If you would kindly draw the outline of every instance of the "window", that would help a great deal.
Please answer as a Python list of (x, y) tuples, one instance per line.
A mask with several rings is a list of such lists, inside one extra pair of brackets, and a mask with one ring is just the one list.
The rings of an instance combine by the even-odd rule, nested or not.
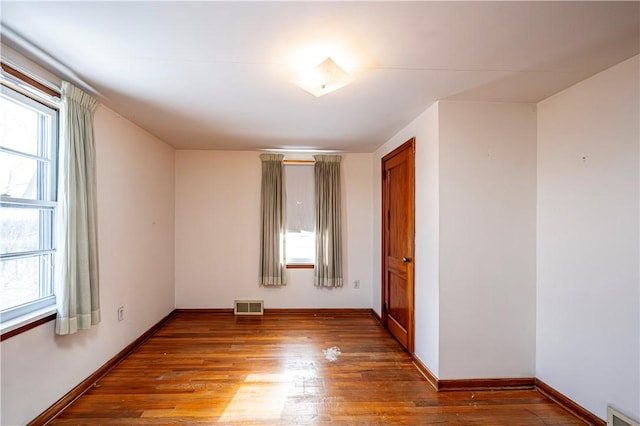
[(287, 216), (286, 246), (287, 265), (295, 267), (303, 265), (313, 267), (315, 254), (315, 224), (314, 201), (314, 172), (313, 163), (301, 163), (291, 162), (285, 164)]
[(3, 322), (55, 303), (54, 288), (54, 264), (56, 248), (55, 231), (58, 136), (58, 110), (39, 102), (36, 97), (27, 96), (2, 84), (0, 98), (0, 158), (0, 317)]

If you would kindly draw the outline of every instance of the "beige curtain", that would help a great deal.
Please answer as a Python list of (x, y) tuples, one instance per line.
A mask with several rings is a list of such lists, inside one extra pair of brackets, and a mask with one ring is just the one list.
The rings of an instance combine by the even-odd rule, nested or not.
[(314, 285), (321, 287), (339, 287), (343, 285), (342, 266), (341, 211), (340, 166), (341, 157), (336, 155), (315, 155), (315, 202), (316, 216), (315, 220), (316, 236), (316, 255), (314, 275)]
[(260, 154), (262, 164), (261, 207), (261, 243), (259, 280), (261, 285), (269, 286), (286, 284), (286, 253), (285, 249), (286, 223), (285, 172), (283, 161), (284, 156), (280, 154)]
[(57, 316), (55, 330), (57, 334), (72, 334), (81, 329), (86, 329), (100, 322), (99, 288), (96, 196), (96, 165), (93, 120), (98, 102), (90, 96), (67, 82), (62, 83), (61, 131), (60, 136), (57, 222), (58, 228), (58, 252), (56, 256), (56, 282)]

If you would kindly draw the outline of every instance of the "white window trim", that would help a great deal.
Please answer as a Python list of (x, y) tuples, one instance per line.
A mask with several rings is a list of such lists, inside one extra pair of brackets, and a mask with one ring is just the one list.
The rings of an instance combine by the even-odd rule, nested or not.
[[(56, 313), (55, 281), (52, 281), (53, 293), (49, 296), (4, 310), (0, 315), (0, 334), (5, 334), (52, 315)], [(27, 98), (26, 103), (30, 105), (40, 104), (59, 111), (60, 101), (25, 84), (2, 72), (3, 90), (12, 90)], [(24, 200), (6, 197), (2, 197), (2, 202), (8, 204), (16, 203), (23, 204), (35, 204), (52, 207), (55, 215), (55, 209), (58, 201), (36, 200)], [(58, 179), (57, 172), (58, 168), (57, 164), (52, 164), (50, 168), (51, 187), (49, 196), (50, 200), (55, 200), (57, 193), (57, 185)], [(54, 141), (54, 162), (58, 161), (57, 147), (60, 141)], [(52, 124), (54, 133), (58, 134), (59, 126), (59, 115), (58, 120)], [(55, 280), (55, 273), (50, 279)], [(55, 245), (51, 251), (55, 252)], [(26, 85), (29, 90), (24, 90)], [(52, 240), (56, 240), (55, 234)], [(56, 232), (54, 227), (52, 232)]]
[(53, 303), (53, 304), (47, 306), (24, 314), (9, 320), (0, 323), (0, 334), (8, 333), (56, 313), (57, 311), (55, 304), (55, 297)]

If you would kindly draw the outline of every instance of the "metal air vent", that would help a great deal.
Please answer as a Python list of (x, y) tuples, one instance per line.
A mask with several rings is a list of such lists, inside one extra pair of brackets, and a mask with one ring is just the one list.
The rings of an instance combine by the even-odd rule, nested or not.
[(236, 300), (234, 303), (234, 315), (263, 315), (264, 311), (264, 302), (261, 300)]

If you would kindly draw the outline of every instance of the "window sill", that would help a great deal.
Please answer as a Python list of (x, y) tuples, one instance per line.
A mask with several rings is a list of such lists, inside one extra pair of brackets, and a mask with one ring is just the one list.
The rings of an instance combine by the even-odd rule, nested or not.
[(287, 264), (286, 267), (288, 269), (314, 269), (314, 264)]
[(56, 316), (56, 306), (48, 306), (19, 317), (3, 322), (0, 326), (0, 342), (31, 329), (47, 322), (54, 320)]

